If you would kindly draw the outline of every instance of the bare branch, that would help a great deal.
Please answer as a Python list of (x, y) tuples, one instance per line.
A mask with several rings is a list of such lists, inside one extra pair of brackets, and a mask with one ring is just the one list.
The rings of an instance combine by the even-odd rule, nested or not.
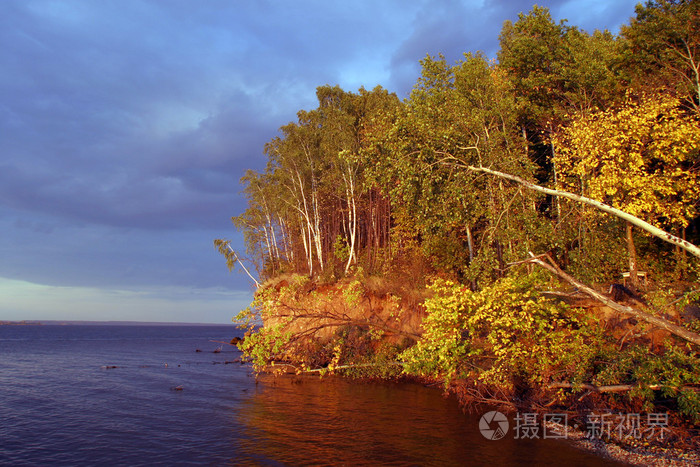
[(663, 318), (655, 316), (632, 307), (625, 305), (621, 305), (575, 279), (560, 269), (548, 254), (546, 256), (547, 262), (536, 256), (531, 253), (532, 257), (530, 261), (546, 269), (565, 281), (581, 290), (584, 293), (616, 311), (637, 318), (667, 331), (689, 342), (700, 345), (700, 335), (690, 331)]

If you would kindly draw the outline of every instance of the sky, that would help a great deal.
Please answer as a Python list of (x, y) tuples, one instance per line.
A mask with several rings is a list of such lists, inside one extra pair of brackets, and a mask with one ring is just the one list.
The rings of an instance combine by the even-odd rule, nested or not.
[[(212, 244), (215, 238), (229, 238), (236, 249), (243, 250), (242, 239), (229, 220), (246, 209), (238, 181), (246, 169), (264, 169), (263, 146), (302, 109), (316, 108), (315, 87), (339, 84), (346, 92), (381, 85), (404, 99), (420, 75), (420, 59), (442, 53), (450, 63), (460, 59), (464, 53), (480, 51), (495, 59), (502, 23), (530, 10), (532, 3), (513, 0), (364, 0), (342, 1), (312, 0), (2, 0), (0, 10), (0, 320), (108, 320), (225, 323), (250, 302), (254, 288), (244, 273), (230, 272)], [(614, 33), (633, 16), (636, 1), (622, 0), (538, 1), (551, 10), (553, 18), (589, 31), (607, 29)]]

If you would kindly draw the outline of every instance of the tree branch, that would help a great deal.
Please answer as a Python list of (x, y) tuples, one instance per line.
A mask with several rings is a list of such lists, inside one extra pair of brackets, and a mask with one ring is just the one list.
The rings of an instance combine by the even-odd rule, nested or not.
[[(599, 393), (610, 392), (624, 392), (632, 390), (640, 386), (637, 384), (622, 384), (598, 386), (586, 383), (579, 384), (567, 382), (556, 382), (548, 385), (547, 389), (570, 389), (579, 388)], [(647, 388), (654, 390), (662, 389), (663, 386), (659, 385), (648, 385)]]
[[(228, 241), (219, 240), (215, 240), (214, 243), (218, 250), (232, 263), (229, 263), (229, 269), (233, 269), (232, 262), (235, 260), (242, 267), (245, 272), (249, 277), (255, 284), (258, 289), (262, 285), (255, 279), (246, 267), (239, 258), (237, 253), (233, 249)], [(226, 251), (227, 248), (230, 251)]]
[[(687, 341), (700, 346), (700, 335), (690, 331), (667, 320), (650, 314), (626, 305), (621, 305), (575, 279), (560, 269), (548, 254), (544, 255), (536, 256), (530, 252), (532, 257), (530, 261), (546, 269), (565, 281), (581, 290), (581, 291), (616, 311), (637, 318), (667, 331)], [(543, 257), (547, 259), (547, 262), (542, 260)]]
[(510, 180), (520, 184), (527, 188), (547, 194), (559, 197), (563, 197), (593, 206), (603, 211), (616, 216), (640, 228), (665, 241), (680, 247), (697, 257), (700, 258), (700, 247), (673, 235), (640, 219), (639, 218), (621, 210), (610, 206), (596, 200), (564, 191), (547, 188), (534, 184), (516, 176), (497, 171), (484, 167), (476, 167), (465, 164), (453, 156), (449, 157), (470, 171), (486, 173)]

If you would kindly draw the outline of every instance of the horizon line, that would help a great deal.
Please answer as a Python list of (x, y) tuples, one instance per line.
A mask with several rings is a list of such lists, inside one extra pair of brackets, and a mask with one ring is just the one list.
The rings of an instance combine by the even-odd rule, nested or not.
[(44, 324), (51, 325), (164, 325), (187, 326), (210, 326), (214, 325), (229, 326), (238, 326), (232, 322), (227, 323), (211, 322), (202, 323), (186, 322), (147, 321), (117, 320), (57, 320), (53, 319), (51, 320), (0, 320), (0, 325), (40, 325)]

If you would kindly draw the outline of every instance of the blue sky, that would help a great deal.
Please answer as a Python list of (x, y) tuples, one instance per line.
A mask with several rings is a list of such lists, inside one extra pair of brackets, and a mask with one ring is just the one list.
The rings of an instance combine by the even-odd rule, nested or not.
[[(236, 246), (242, 242), (229, 220), (245, 208), (238, 181), (247, 168), (264, 168), (263, 145), (301, 109), (315, 108), (315, 88), (323, 84), (338, 85), (349, 91), (381, 85), (404, 99), (419, 76), (419, 59), (442, 52), (451, 63), (467, 52), (480, 50), (495, 58), (501, 23), (531, 9), (532, 4), (515, 0), (415, 1), (363, 1), (83, 0), (3, 0), (0, 15), (0, 249), (0, 320), (126, 320), (225, 323), (251, 300), (252, 286), (243, 274), (230, 274), (213, 246), (213, 238), (231, 238)], [(609, 29), (614, 33), (634, 15), (635, 0), (540, 1), (554, 16), (586, 30)]]

